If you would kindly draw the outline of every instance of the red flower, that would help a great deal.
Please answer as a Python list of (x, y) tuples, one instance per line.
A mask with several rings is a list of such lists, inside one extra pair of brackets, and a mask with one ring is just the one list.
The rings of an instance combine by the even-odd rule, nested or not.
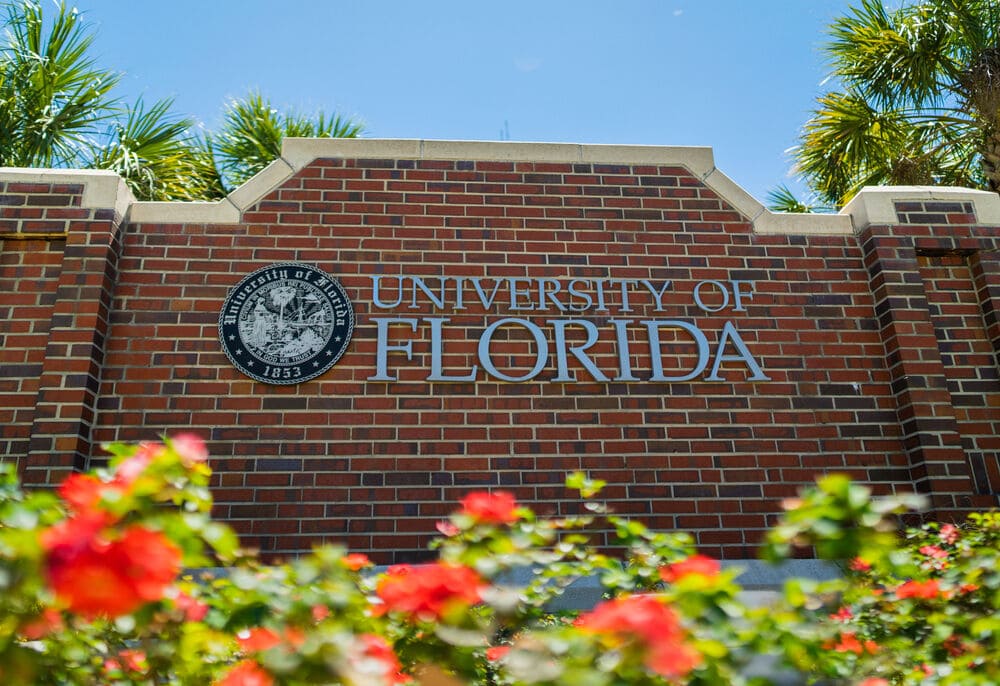
[(205, 443), (199, 436), (189, 433), (183, 433), (168, 439), (169, 446), (177, 453), (185, 467), (190, 468), (197, 464), (205, 463), (208, 459), (208, 452)]
[(138, 449), (135, 453), (118, 464), (115, 473), (113, 483), (125, 489), (131, 486), (147, 467), (165, 451), (163, 444), (144, 442), (139, 444)]
[(144, 651), (135, 649), (125, 649), (120, 652), (119, 656), (123, 662), (127, 670), (139, 673), (144, 673), (148, 670), (149, 666), (147, 662), (147, 657)]
[(318, 604), (311, 607), (311, 614), (315, 622), (320, 622), (331, 614), (329, 609), (326, 605)]
[(890, 682), (885, 679), (876, 677), (870, 677), (861, 682), (858, 686), (890, 686)]
[(591, 612), (583, 614), (576, 620), (575, 625), (585, 631), (602, 635), (612, 644), (633, 643), (644, 650), (644, 664), (650, 669), (668, 678), (683, 676), (701, 663), (701, 655), (684, 641), (685, 635), (677, 617), (671, 609), (652, 596), (636, 595), (616, 599), (598, 604)]
[(390, 567), (377, 585), (376, 593), (383, 603), (374, 608), (375, 613), (399, 612), (424, 621), (439, 620), (454, 610), (460, 610), (477, 603), (481, 600), (480, 591), (484, 583), (473, 569), (462, 566), (438, 562), (433, 564), (414, 567), (407, 565), (397, 565)]
[(951, 524), (944, 524), (940, 529), (938, 535), (941, 541), (950, 545), (955, 543), (959, 539), (960, 533), (958, 528)]
[(460, 501), (462, 506), (461, 514), (470, 517), (475, 523), (492, 524), (507, 524), (517, 521), (519, 517), (517, 510), (518, 506), (514, 496), (510, 493), (505, 491), (495, 491), (491, 492), (472, 492)]
[(48, 584), (70, 610), (88, 616), (104, 615), (112, 617), (130, 613), (145, 603), (159, 600), (180, 571), (181, 551), (161, 533), (138, 525), (130, 526), (120, 533), (103, 531), (108, 518), (99, 512), (70, 518), (42, 532), (40, 537), (45, 556), (45, 573)]
[(933, 559), (943, 559), (948, 557), (948, 552), (936, 546), (930, 545), (919, 548), (920, 553)]
[(199, 622), (206, 616), (209, 609), (208, 605), (184, 592), (180, 592), (174, 600), (175, 606), (184, 613), (185, 620), (191, 622)]
[(435, 526), (440, 533), (447, 537), (451, 537), (457, 535), (460, 531), (460, 529), (449, 521), (438, 521)]
[(245, 660), (238, 663), (225, 674), (222, 679), (216, 682), (215, 686), (273, 686), (274, 682), (273, 678), (266, 672), (255, 662), (250, 660)]
[(62, 617), (59, 611), (53, 608), (45, 608), (41, 614), (21, 626), (19, 633), (25, 638), (29, 640), (38, 640), (54, 632), (61, 630), (63, 627)]
[(848, 652), (860, 655), (866, 652), (873, 654), (879, 650), (878, 645), (873, 641), (868, 640), (861, 642), (853, 632), (845, 632), (840, 635), (839, 640), (826, 642), (823, 647), (827, 649), (831, 649), (837, 652)]
[(707, 556), (696, 554), (685, 559), (659, 568), (659, 574), (662, 580), (669, 583), (675, 583), (681, 579), (690, 575), (699, 575), (710, 579), (716, 577), (720, 570), (719, 562)]
[(88, 474), (71, 474), (59, 487), (59, 494), (73, 512), (80, 514), (95, 511), (102, 499), (109, 496), (118, 496), (127, 494), (135, 482), (149, 466), (165, 449), (161, 444), (141, 443), (134, 454), (122, 461), (117, 467), (112, 479), (106, 482)]
[(951, 657), (959, 657), (968, 651), (968, 647), (957, 634), (951, 634), (942, 644), (942, 645)]
[(345, 567), (353, 571), (357, 571), (372, 564), (370, 559), (366, 555), (359, 553), (352, 553), (343, 557), (341, 561)]
[(868, 562), (859, 557), (856, 557), (850, 562), (849, 567), (851, 570), (859, 572), (867, 572), (872, 569), (872, 565)]
[(940, 588), (937, 580), (933, 579), (926, 581), (918, 581), (912, 580), (904, 583), (896, 589), (896, 596), (901, 599), (906, 598), (932, 599), (940, 595)]
[(837, 612), (829, 615), (830, 619), (835, 621), (846, 622), (853, 618), (853, 614), (849, 608), (845, 607), (841, 607)]
[(254, 627), (249, 629), (245, 629), (236, 634), (236, 639), (241, 649), (245, 652), (255, 652), (267, 650), (281, 643), (281, 639), (279, 635), (270, 629), (262, 627)]
[(487, 649), (485, 654), (487, 659), (492, 662), (500, 661), (510, 650), (510, 646), (504, 645), (499, 646), (494, 646)]
[(648, 668), (657, 673), (669, 678), (686, 674), (701, 664), (702, 657), (693, 647), (678, 641), (661, 641), (650, 646), (645, 663)]
[(116, 485), (106, 483), (93, 476), (84, 474), (74, 473), (65, 479), (58, 489), (59, 494), (73, 512), (80, 513), (88, 512), (96, 507), (107, 492), (119, 490)]

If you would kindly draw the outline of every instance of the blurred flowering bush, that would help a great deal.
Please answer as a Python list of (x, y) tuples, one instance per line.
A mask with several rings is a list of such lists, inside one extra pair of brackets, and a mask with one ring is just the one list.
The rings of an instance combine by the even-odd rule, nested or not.
[[(788, 509), (763, 546), (764, 556), (781, 561), (803, 546), (844, 565), (844, 577), (833, 582), (789, 581), (782, 597), (763, 609), (745, 606), (733, 571), (696, 552), (687, 534), (657, 532), (607, 511), (597, 498), (602, 484), (575, 473), (566, 482), (586, 499), (587, 515), (541, 519), (505, 492), (470, 493), (440, 529), (437, 562), (421, 565), (396, 565), (377, 575), (365, 556), (326, 546), (287, 565), (265, 566), (240, 549), (232, 531), (210, 519), (207, 454), (199, 438), (183, 434), (160, 444), (114, 445), (110, 469), (70, 476), (56, 492), (22, 493), (9, 465), (0, 470), (0, 684), (204, 684), (250, 686), (309, 684), (538, 685), (593, 686), (660, 684), (768, 684), (747, 665), (763, 654), (808, 678), (846, 684), (1000, 684), (1000, 515), (976, 515), (960, 526), (931, 524), (898, 537), (893, 516), (916, 503), (911, 498), (875, 499), (842, 477), (826, 477)], [(583, 577), (599, 579), (606, 599), (583, 613), (552, 613), (549, 603)], [(611, 527), (619, 556), (596, 550), (589, 532)], [(518, 583), (516, 570), (531, 569), (530, 581)], [(213, 567), (222, 573), (191, 572)]]

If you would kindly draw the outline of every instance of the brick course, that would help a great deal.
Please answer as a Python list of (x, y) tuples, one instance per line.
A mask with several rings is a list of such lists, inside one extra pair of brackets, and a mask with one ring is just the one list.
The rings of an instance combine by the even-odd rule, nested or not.
[[(0, 192), (2, 320), (1, 444), (32, 484), (54, 483), (71, 469), (100, 463), (99, 442), (149, 440), (164, 432), (194, 431), (210, 442), (218, 514), (267, 555), (294, 554), (321, 540), (342, 542), (383, 562), (418, 559), (440, 520), (469, 489), (503, 487), (545, 513), (579, 512), (581, 503), (561, 485), (567, 472), (582, 469), (610, 483), (602, 495), (616, 511), (639, 516), (656, 528), (692, 530), (706, 555), (747, 559), (784, 499), (825, 471), (845, 472), (882, 493), (913, 490), (929, 493), (940, 517), (998, 503), (1000, 288), (996, 223), (984, 223), (979, 199), (938, 200), (900, 188), (889, 222), (863, 221), (849, 211), (857, 231), (814, 232), (804, 217), (801, 231), (764, 232), (766, 216), (706, 169), (682, 159), (654, 163), (640, 150), (637, 161), (547, 160), (550, 146), (538, 146), (538, 161), (478, 156), (386, 156), (375, 141), (359, 141), (338, 154), (276, 163), (290, 170), (239, 210), (239, 221), (152, 219), (157, 208), (136, 203), (127, 222), (114, 207), (82, 208), (82, 185), (7, 182)], [(247, 273), (275, 262), (309, 262), (339, 279), (353, 302), (357, 323), (349, 350), (331, 371), (305, 384), (275, 387), (248, 379), (230, 364), (218, 343), (218, 314), (228, 291)], [(528, 382), (508, 383), (483, 370), (476, 344), (489, 325), (505, 316), (528, 320), (544, 331), (550, 353), (544, 370)], [(512, 296), (535, 308), (513, 311), (506, 289), (488, 311), (466, 280), (463, 310), (454, 306), (456, 280), (479, 277), (491, 288), (497, 279), (548, 279), (564, 288), (570, 281), (612, 279), (607, 311), (560, 312), (544, 291)], [(647, 320), (681, 320), (704, 332), (713, 356), (704, 372), (686, 381), (655, 382)], [(499, 372), (526, 376), (536, 360), (536, 343), (522, 326), (499, 329), (490, 350)], [(676, 327), (661, 329), (662, 375), (682, 376), (698, 362), (691, 336)], [(585, 343), (585, 325), (559, 323), (569, 318), (592, 321), (600, 338), (586, 353), (607, 380), (599, 380), (570, 354), (561, 370), (555, 352), (559, 334), (571, 345)], [(757, 381), (729, 344), (715, 381), (705, 380), (728, 321), (770, 379)], [(387, 326), (393, 344), (412, 339), (412, 360), (396, 350), (387, 355), (389, 380), (376, 380), (377, 318), (417, 319)], [(443, 374), (459, 377), (479, 366), (475, 379), (430, 383), (432, 318), (442, 318)], [(431, 292), (404, 290), (398, 308), (376, 308), (372, 280), (378, 276), (382, 302), (396, 300), (398, 277), (420, 276)], [(633, 288), (624, 307), (620, 280), (672, 282), (659, 303), (643, 285)], [(624, 380), (617, 325), (624, 328), (632, 381)], [(435, 307), (443, 278), (448, 305)]]

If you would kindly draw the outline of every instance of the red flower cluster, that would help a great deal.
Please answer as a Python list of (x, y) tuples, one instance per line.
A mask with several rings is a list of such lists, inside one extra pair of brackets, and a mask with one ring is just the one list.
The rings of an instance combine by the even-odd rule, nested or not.
[(45, 554), (45, 573), (48, 584), (70, 610), (88, 616), (105, 615), (113, 617), (129, 613), (146, 603), (162, 598), (166, 587), (173, 582), (180, 570), (182, 552), (161, 533), (138, 525), (129, 526), (120, 531), (108, 529), (107, 517), (99, 513), (77, 515), (41, 533), (41, 543)]
[(274, 682), (273, 678), (266, 672), (255, 662), (251, 660), (245, 660), (238, 663), (225, 674), (222, 679), (217, 682), (215, 686), (273, 686)]
[(487, 649), (485, 653), (487, 660), (494, 662), (502, 660), (510, 651), (511, 647), (507, 645), (500, 645), (496, 646), (493, 646)]
[(181, 611), (184, 615), (185, 620), (191, 622), (199, 622), (203, 620), (209, 611), (208, 605), (186, 593), (180, 592), (173, 599), (175, 607)]
[(823, 647), (826, 649), (844, 653), (853, 653), (857, 655), (861, 655), (865, 653), (874, 654), (879, 650), (879, 646), (873, 641), (870, 640), (860, 641), (854, 632), (845, 632), (840, 634), (838, 639), (826, 642)]
[(109, 658), (105, 660), (104, 667), (105, 671), (109, 672), (116, 671), (127, 671), (142, 674), (148, 672), (149, 666), (145, 652), (141, 650), (126, 649), (121, 651), (116, 658)]
[(929, 559), (922, 565), (926, 568), (940, 570), (947, 568), (949, 565), (949, 552), (935, 545), (926, 545), (919, 548), (919, 552)]
[(629, 643), (644, 651), (644, 664), (651, 670), (668, 678), (683, 676), (699, 665), (702, 659), (700, 654), (692, 647), (685, 643), (685, 634), (675, 613), (668, 607), (652, 596), (638, 595), (620, 598), (597, 605), (591, 612), (582, 615), (574, 622), (578, 628), (607, 637), (613, 645)]
[(371, 560), (365, 555), (361, 553), (351, 553), (344, 556), (341, 560), (343, 566), (352, 571), (357, 571), (372, 564)]
[(853, 618), (853, 614), (851, 610), (847, 607), (841, 607), (837, 612), (829, 615), (829, 618), (834, 621), (847, 622)]
[(863, 573), (871, 571), (872, 566), (869, 562), (857, 556), (856, 558), (852, 559), (849, 565), (849, 568), (854, 571)]
[(29, 620), (19, 628), (19, 632), (23, 637), (29, 640), (38, 640), (54, 632), (62, 630), (64, 626), (61, 615), (58, 610), (51, 608), (46, 608), (36, 617)]
[(288, 626), (283, 628), (280, 634), (266, 627), (253, 627), (239, 631), (236, 635), (236, 641), (242, 651), (246, 653), (265, 651), (280, 645), (286, 650), (292, 650), (302, 645), (306, 638), (304, 632), (297, 627)]
[[(139, 445), (137, 451), (119, 464), (111, 481), (105, 482), (92, 475), (82, 474), (72, 474), (60, 485), (59, 494), (73, 512), (82, 513), (92, 511), (98, 507), (104, 498), (112, 498), (127, 494), (135, 482), (154, 460), (165, 451), (166, 447), (161, 444), (147, 442)], [(207, 460), (207, 450), (203, 441), (197, 436), (190, 434), (182, 434), (169, 440), (170, 445), (178, 455), (185, 466), (190, 467)]]
[(254, 627), (252, 628), (243, 630), (236, 634), (236, 640), (240, 647), (245, 652), (255, 652), (267, 650), (280, 644), (282, 640), (278, 634), (270, 629), (263, 627)]
[(941, 541), (947, 544), (952, 545), (957, 542), (960, 536), (959, 528), (950, 523), (942, 525), (938, 534)]
[(518, 505), (515, 498), (511, 493), (504, 491), (495, 491), (491, 492), (474, 492), (469, 494), (460, 501), (462, 508), (459, 514), (470, 517), (476, 524), (509, 524), (519, 520), (519, 515), (517, 511)]
[(375, 608), (376, 615), (389, 612), (398, 612), (423, 621), (440, 620), (454, 610), (463, 609), (479, 602), (483, 581), (474, 570), (463, 566), (438, 562), (433, 564), (413, 567), (408, 565), (397, 565), (390, 567), (377, 585), (376, 593), (383, 603)]
[(699, 575), (710, 579), (714, 578), (719, 574), (720, 568), (719, 562), (704, 555), (696, 554), (677, 562), (669, 564), (659, 569), (659, 574), (662, 580), (669, 583), (675, 583), (685, 577), (692, 575)]
[[(145, 603), (159, 600), (180, 571), (181, 550), (161, 533), (138, 524), (120, 527), (116, 516), (102, 507), (102, 501), (118, 498), (127, 494), (145, 470), (166, 448), (159, 444), (143, 443), (136, 453), (123, 461), (110, 481), (105, 482), (91, 475), (73, 474), (60, 486), (59, 493), (73, 515), (41, 533), (40, 540), (45, 555), (44, 572), (48, 583), (57, 596), (70, 610), (88, 616), (106, 615), (112, 617), (130, 613)], [(182, 435), (170, 442), (184, 463), (191, 466), (208, 458), (203, 442), (197, 436)]]
[(919, 547), (919, 552), (924, 555), (936, 559), (945, 559), (949, 556), (948, 552), (936, 546), (930, 545)]
[(905, 598), (932, 599), (939, 596), (942, 593), (938, 582), (935, 578), (927, 581), (919, 581), (913, 580), (905, 582), (896, 589), (896, 596), (901, 599)]

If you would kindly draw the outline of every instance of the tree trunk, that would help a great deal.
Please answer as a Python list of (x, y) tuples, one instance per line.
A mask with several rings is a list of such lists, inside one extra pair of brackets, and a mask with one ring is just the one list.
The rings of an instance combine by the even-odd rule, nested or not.
[(994, 127), (992, 131), (985, 132), (984, 137), (982, 153), (982, 160), (983, 170), (989, 189), (994, 192), (1000, 192), (1000, 128)]

